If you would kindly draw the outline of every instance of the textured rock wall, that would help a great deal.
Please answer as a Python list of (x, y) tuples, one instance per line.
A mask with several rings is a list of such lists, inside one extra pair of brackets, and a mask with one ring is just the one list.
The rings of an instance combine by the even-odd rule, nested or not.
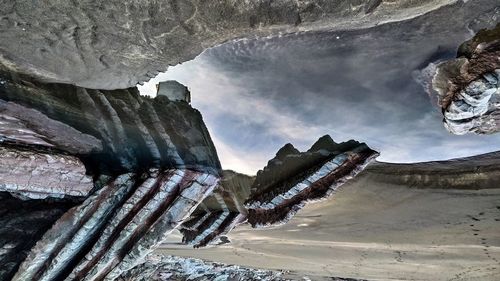
[(285, 223), (299, 211), (308, 202), (323, 199), (334, 193), (337, 188), (363, 170), (365, 166), (378, 156), (377, 152), (369, 148), (366, 144), (353, 141), (337, 144), (328, 136), (323, 136), (306, 152), (300, 153), (289, 144), (283, 147), (264, 169), (258, 172), (253, 187), (255, 191), (246, 202), (245, 205), (248, 210), (248, 222), (255, 227)]
[(82, 162), (76, 157), (62, 154), (35, 152), (0, 146), (0, 188), (0, 192), (4, 191), (21, 198), (42, 199), (49, 197), (53, 198), (76, 197), (86, 198), (94, 186), (92, 178), (86, 174), (85, 168)]
[(101, 173), (121, 173), (154, 167), (185, 168), (216, 173), (220, 170), (220, 164), (214, 147), (200, 113), (184, 101), (173, 102), (162, 96), (152, 99), (141, 97), (136, 88), (110, 91), (93, 90), (62, 84), (48, 84), (39, 82), (28, 77), (20, 77), (6, 71), (0, 71), (0, 76), (4, 82), (0, 86), (0, 114), (19, 120), (21, 124), (34, 132), (45, 142), (61, 150), (82, 157), (88, 169)]
[(77, 203), (69, 201), (61, 202), (55, 202), (51, 200), (22, 200), (13, 197), (7, 193), (0, 192), (0, 280), (4, 281), (11, 280), (18, 268), (21, 261), (25, 259), (32, 248), (35, 244), (58, 218)]
[(35, 76), (46, 81), (65, 83), (96, 89), (112, 89), (132, 87), (153, 77), (160, 71), (165, 71), (168, 65), (174, 65), (192, 59), (205, 49), (232, 39), (246, 37), (276, 35), (283, 33), (317, 30), (337, 30), (369, 27), (385, 22), (402, 20), (420, 15), (457, 0), (410, 0), (388, 1), (364, 0), (340, 0), (336, 1), (322, 0), (290, 0), (210, 1), (200, 0), (178, 1), (159, 1), (113, 0), (108, 1), (88, 0), (75, 2), (58, 0), (36, 1), (21, 0), (17, 1), (1, 1), (0, 6), (0, 33), (2, 37), (0, 44), (0, 61), (15, 71)]
[[(75, 86), (40, 82), (30, 77), (11, 73), (0, 66), (0, 155), (3, 159), (0, 165), (0, 190), (25, 200), (26, 210), (14, 210), (11, 199), (0, 200), (5, 204), (0, 233), (6, 233), (12, 228), (24, 242), (8, 234), (1, 240), (0, 267), (0, 280), (113, 280), (123, 272), (135, 266), (173, 230), (179, 226), (214, 189), (220, 176), (220, 165), (215, 149), (199, 112), (183, 101), (173, 102), (162, 96), (152, 99), (140, 97), (136, 88), (111, 91), (91, 90)], [(34, 223), (23, 229), (25, 221)]]
[(152, 170), (145, 175), (125, 174), (118, 176), (81, 204), (65, 213), (37, 243), (19, 269), (12, 280), (62, 280), (67, 277), (71, 280), (113, 280), (123, 272), (128, 270), (142, 262), (144, 257), (173, 230), (184, 221), (204, 197), (213, 190), (217, 183), (217, 176), (188, 170), (175, 169), (162, 171)]
[(500, 118), (499, 114), (500, 100), (500, 24), (494, 29), (480, 31), (470, 40), (460, 46), (457, 59), (440, 63), (436, 67), (432, 66), (431, 72), (435, 72), (432, 79), (431, 95), (435, 95), (438, 103), (443, 112), (445, 126), (451, 133), (462, 135), (467, 133), (488, 134), (495, 133), (500, 130)]
[(467, 189), (477, 189), (498, 188), (498, 179), (500, 176), (500, 152), (494, 152), (471, 157), (454, 159), (445, 161), (438, 161), (407, 164), (382, 163), (378, 162), (368, 166), (363, 173), (370, 178), (370, 181), (394, 184), (414, 188)]

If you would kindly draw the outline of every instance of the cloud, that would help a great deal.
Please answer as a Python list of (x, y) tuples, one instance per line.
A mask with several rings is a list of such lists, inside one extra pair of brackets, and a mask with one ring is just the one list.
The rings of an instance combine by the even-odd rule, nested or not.
[[(280, 147), (289, 142), (305, 151), (316, 139), (325, 134), (329, 134), (338, 142), (353, 139), (363, 141), (381, 152), (379, 160), (390, 162), (414, 162), (446, 159), (474, 155), (500, 149), (500, 135), (488, 136), (457, 136), (449, 134), (442, 125), (440, 113), (435, 110), (421, 87), (413, 78), (412, 72), (427, 64), (430, 58), (445, 58), (452, 55), (456, 47), (470, 35), (463, 25), (444, 26), (438, 21), (431, 22), (424, 18), (405, 23), (404, 30), (397, 24), (389, 24), (368, 30), (337, 33), (311, 33), (300, 36), (285, 36), (260, 40), (243, 40), (223, 45), (205, 52), (194, 60), (172, 68), (139, 89), (144, 93), (155, 93), (155, 81), (177, 80), (190, 88), (194, 107), (200, 110), (214, 141), (224, 168), (252, 174), (266, 165)], [(426, 31), (421, 31), (424, 23)], [(458, 22), (466, 20), (458, 18)]]

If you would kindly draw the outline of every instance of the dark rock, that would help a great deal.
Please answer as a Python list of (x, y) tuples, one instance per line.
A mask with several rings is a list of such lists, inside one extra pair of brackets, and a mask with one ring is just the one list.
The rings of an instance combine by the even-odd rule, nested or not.
[(65, 213), (70, 208), (74, 206), (78, 202), (58, 202), (51, 200), (21, 200), (13, 197), (6, 193), (0, 192), (0, 280), (4, 281), (11, 279), (18, 269), (20, 262), (26, 258), (31, 249), (35, 244), (59, 217)]
[[(252, 186), (252, 193), (245, 204), (248, 211), (248, 221), (253, 227), (278, 224), (287, 222), (299, 210), (308, 202), (325, 198), (332, 194), (340, 186), (363, 170), (365, 166), (378, 156), (377, 152), (372, 150), (364, 144), (352, 140), (347, 142), (337, 144), (328, 136), (323, 136), (306, 152), (290, 153), (285, 156), (278, 154), (275, 159), (270, 160), (267, 166), (258, 172), (255, 181)], [(279, 156), (280, 160), (276, 161)]]
[(500, 129), (500, 116), (498, 108), (500, 103), (500, 25), (491, 30), (481, 30), (470, 40), (461, 45), (458, 52), (458, 58), (441, 63), (431, 70), (433, 74), (432, 81), (432, 86), (429, 90), (432, 96), (436, 96), (436, 100), (443, 113), (445, 127), (452, 133), (460, 135), (468, 133), (487, 134), (497, 133)]
[(366, 168), (364, 174), (369, 177), (370, 181), (374, 183), (386, 183), (414, 188), (433, 188), (463, 190), (470, 190), (498, 188), (498, 180), (500, 177), (500, 152), (494, 152), (470, 157), (439, 161), (405, 164), (399, 164), (378, 162), (374, 163)]
[[(19, 124), (32, 130), (38, 137), (51, 146), (74, 155), (80, 155), (88, 168), (101, 173), (121, 173), (154, 167), (159, 168), (187, 168), (217, 174), (221, 167), (214, 147), (200, 113), (185, 102), (171, 101), (162, 95), (152, 99), (140, 96), (136, 88), (110, 91), (92, 90), (69, 85), (41, 83), (28, 77), (19, 77), (5, 71), (0, 73), (5, 83), (0, 86), (0, 114), (19, 120)], [(4, 134), (3, 138), (14, 138)]]

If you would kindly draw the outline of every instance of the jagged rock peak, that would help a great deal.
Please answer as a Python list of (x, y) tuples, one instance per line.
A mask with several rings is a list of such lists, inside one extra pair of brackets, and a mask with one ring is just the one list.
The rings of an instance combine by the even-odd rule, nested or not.
[(306, 152), (289, 153), (279, 161), (270, 161), (266, 167), (258, 172), (252, 188), (252, 193), (244, 205), (248, 211), (248, 221), (252, 226), (257, 227), (282, 223), (287, 221), (308, 202), (325, 198), (332, 194), (341, 185), (364, 169), (364, 167), (378, 156), (377, 152), (371, 149), (365, 144), (353, 140), (337, 144), (328, 136), (323, 136)]
[(181, 231), (183, 235), (183, 242), (199, 248), (208, 244), (228, 243), (225, 235), (235, 227), (247, 221), (254, 227), (279, 224), (287, 221), (308, 202), (325, 198), (334, 193), (336, 189), (358, 173), (379, 154), (364, 144), (354, 141), (337, 144), (327, 135), (320, 138), (308, 152), (300, 152), (290, 144), (286, 144), (267, 165), (264, 169), (258, 172), (256, 178), (227, 171), (223, 172), (223, 178), (214, 193), (203, 201), (188, 221), (181, 226)]
[(278, 150), (274, 159), (284, 160), (288, 155), (291, 155), (296, 154), (301, 152), (295, 148), (291, 143), (288, 143)]
[(318, 151), (323, 149), (329, 151), (333, 151), (337, 148), (338, 144), (332, 139), (330, 135), (325, 135), (321, 137), (311, 146), (311, 148), (307, 151), (309, 152), (313, 152)]
[(298, 173), (303, 172), (316, 165), (335, 154), (352, 149), (359, 145), (359, 142), (352, 140), (338, 144), (328, 135), (325, 135), (317, 140), (307, 152), (301, 152), (295, 148), (292, 144), (288, 143), (279, 150), (275, 157), (268, 162), (267, 166), (257, 172), (257, 177), (253, 185), (253, 189), (258, 190), (264, 189), (268, 186), (285, 179)]

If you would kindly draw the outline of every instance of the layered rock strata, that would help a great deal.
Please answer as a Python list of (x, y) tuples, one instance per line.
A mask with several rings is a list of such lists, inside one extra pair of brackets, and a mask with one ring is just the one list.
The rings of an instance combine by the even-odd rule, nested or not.
[[(0, 154), (3, 160), (0, 166), (0, 207), (5, 216), (0, 232), (5, 233), (10, 229), (20, 232), (19, 238), (8, 235), (2, 240), (0, 258), (0, 280), (113, 280), (123, 272), (135, 266), (173, 230), (185, 221), (203, 199), (213, 191), (220, 177), (220, 164), (212, 142), (199, 112), (183, 101), (174, 102), (163, 96), (152, 99), (141, 97), (136, 88), (110, 91), (92, 90), (69, 85), (44, 83), (29, 77), (12, 73), (0, 66)], [(12, 203), (20, 199), (26, 210), (15, 210)], [(34, 223), (24, 229), (20, 219)]]
[(247, 217), (247, 211), (243, 204), (251, 194), (251, 186), (255, 178), (247, 175), (237, 173), (226, 169), (223, 173), (222, 178), (214, 192), (203, 201), (187, 222), (186, 222), (179, 228), (183, 236), (183, 242), (198, 247), (205, 246), (208, 244), (222, 244), (230, 241), (224, 236), (238, 225), (245, 222)]
[(363, 175), (369, 178), (370, 182), (377, 183), (385, 183), (412, 188), (430, 188), (463, 190), (464, 189), (481, 189), (498, 188), (498, 179), (500, 176), (500, 152), (494, 152), (475, 156), (442, 161), (437, 161), (407, 164), (400, 164), (377, 162), (370, 165), (363, 171)]
[(77, 204), (76, 202), (66, 201), (60, 202), (48, 199), (32, 200), (23, 200), (16, 198), (5, 192), (0, 192), (0, 280), (11, 280), (18, 268), (20, 263), (25, 259), (35, 244), (54, 223), (59, 218), (69, 209)]
[(92, 178), (86, 174), (86, 170), (79, 158), (69, 155), (54, 153), (47, 153), (32, 151), (28, 151), (17, 148), (0, 146), (0, 188), (0, 192), (7, 192), (14, 196), (24, 199), (37, 199), (54, 198), (77, 197), (84, 198), (89, 195), (94, 186)]
[(264, 169), (258, 172), (255, 179), (245, 176), (226, 171), (223, 179), (215, 193), (206, 199), (188, 221), (182, 225), (180, 229), (184, 236), (183, 241), (196, 247), (212, 244), (225, 243), (229, 241), (224, 235), (241, 223), (248, 222), (254, 227), (260, 227), (285, 223), (299, 211), (308, 202), (327, 198), (340, 186), (363, 170), (379, 154), (362, 143), (351, 141), (337, 144), (328, 136), (323, 136), (306, 152), (300, 152), (290, 144), (285, 145), (268, 164)]
[(369, 148), (366, 144), (353, 141), (337, 144), (328, 136), (323, 136), (306, 152), (300, 152), (289, 144), (285, 145), (268, 164), (263, 170), (259, 171), (253, 186), (255, 191), (246, 202), (245, 205), (248, 210), (248, 222), (254, 227), (285, 223), (308, 202), (325, 198), (334, 193), (337, 188), (363, 170), (365, 166), (378, 156), (377, 152)]
[(452, 133), (462, 135), (467, 133), (488, 134), (497, 133), (500, 129), (500, 117), (499, 113), (500, 103), (500, 24), (493, 30), (483, 30), (477, 33), (475, 37), (461, 45), (459, 49), (457, 59), (452, 60), (441, 63), (436, 66), (431, 65), (431, 70), (434, 74), (432, 80), (431, 95), (435, 96), (439, 106), (443, 111), (445, 127)]
[(141, 263), (146, 255), (186, 218), (206, 195), (211, 192), (217, 183), (217, 177), (204, 173), (178, 169), (177, 170), (153, 171), (141, 178), (134, 174), (124, 174), (116, 178), (89, 198), (82, 204), (70, 210), (45, 234), (31, 251), (27, 259), (23, 262), (13, 280), (60, 280), (66, 278), (70, 280), (113, 280), (123, 272)]
[[(78, 156), (83, 159), (86, 166), (92, 173), (121, 173), (152, 168), (185, 168), (217, 174), (221, 168), (213, 145), (200, 113), (184, 101), (171, 101), (162, 95), (152, 99), (140, 96), (136, 88), (108, 91), (93, 90), (62, 84), (45, 84), (28, 77), (15, 75), (0, 68), (0, 76), (3, 82), (0, 86), (0, 114), (16, 123), (16, 128), (29, 128), (31, 136), (44, 146)], [(22, 141), (27, 136), (19, 136), (19, 130), (14, 134), (3, 128), (0, 137), (5, 141), (14, 142), (14, 138), (33, 149), (40, 146), (34, 140)]]

